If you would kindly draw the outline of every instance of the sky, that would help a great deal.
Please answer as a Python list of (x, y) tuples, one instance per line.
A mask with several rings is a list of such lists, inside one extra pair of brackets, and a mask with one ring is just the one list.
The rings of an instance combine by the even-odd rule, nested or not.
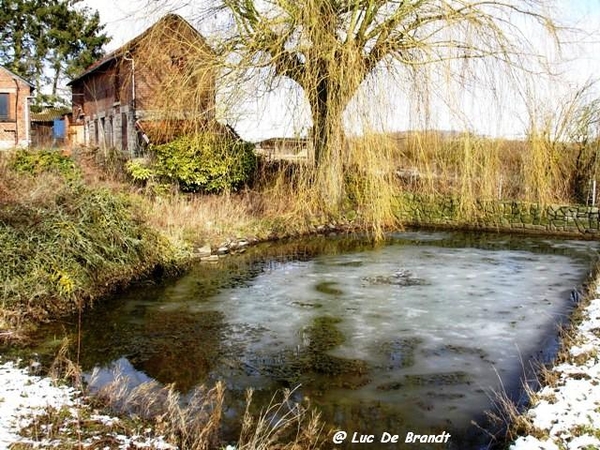
[[(562, 46), (560, 61), (553, 69), (557, 76), (550, 78), (539, 76), (529, 86), (520, 85), (520, 93), (508, 88), (510, 81), (495, 76), (493, 93), (488, 87), (465, 92), (456, 86), (443, 88), (445, 95), (432, 98), (427, 114), (430, 125), (440, 129), (466, 129), (490, 136), (522, 137), (530, 122), (530, 111), (521, 97), (524, 90), (530, 98), (537, 98), (538, 118), (560, 109), (578, 88), (588, 81), (600, 78), (600, 0), (555, 0), (553, 4), (561, 23), (581, 30), (576, 34), (566, 33), (566, 41), (573, 41)], [(278, 90), (258, 96), (253, 96), (221, 113), (222, 119), (235, 127), (243, 138), (254, 141), (271, 137), (301, 135), (305, 134), (310, 125), (308, 110), (301, 94), (285, 88), (285, 81)], [(106, 32), (113, 38), (106, 51), (114, 50), (142, 32), (168, 11), (176, 12), (190, 20), (197, 12), (189, 6), (182, 7), (182, 2), (177, 0), (84, 0), (82, 4), (99, 11)], [(417, 108), (414, 97), (396, 81), (380, 80), (376, 95), (372, 89), (361, 94), (367, 103), (378, 104), (378, 112), (374, 114), (352, 104), (348, 109), (357, 113), (346, 115), (361, 118), (354, 121), (348, 118), (345, 126), (358, 132), (368, 123), (368, 127), (393, 131), (418, 128), (425, 113)], [(531, 40), (548, 38), (531, 35)], [(211, 31), (202, 29), (203, 35)], [(551, 57), (556, 52), (549, 50)]]

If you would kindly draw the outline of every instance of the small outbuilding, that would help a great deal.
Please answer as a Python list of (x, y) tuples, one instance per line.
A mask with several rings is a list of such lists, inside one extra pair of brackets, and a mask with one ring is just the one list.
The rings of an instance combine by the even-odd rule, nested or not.
[(62, 147), (70, 143), (68, 134), (69, 128), (69, 124), (70, 108), (58, 107), (60, 108), (47, 108), (39, 112), (30, 112), (31, 127), (30, 138), (32, 147), (41, 148), (58, 147)]
[(289, 160), (302, 159), (306, 159), (312, 150), (312, 143), (309, 139), (305, 138), (277, 137), (278, 138), (271, 138), (261, 141), (256, 144), (256, 152), (270, 160), (273, 159), (285, 159)]

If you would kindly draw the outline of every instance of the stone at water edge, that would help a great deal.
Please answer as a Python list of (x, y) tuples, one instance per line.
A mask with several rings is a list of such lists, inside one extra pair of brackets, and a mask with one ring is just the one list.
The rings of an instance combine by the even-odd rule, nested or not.
[(206, 245), (194, 249), (193, 256), (200, 259), (211, 255), (212, 251), (210, 244), (206, 244)]

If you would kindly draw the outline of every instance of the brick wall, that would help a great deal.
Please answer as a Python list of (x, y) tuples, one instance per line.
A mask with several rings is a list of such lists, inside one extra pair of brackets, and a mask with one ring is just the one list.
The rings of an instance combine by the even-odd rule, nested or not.
[(0, 94), (8, 94), (9, 114), (8, 120), (0, 120), (0, 148), (10, 148), (18, 146), (27, 146), (29, 140), (28, 131), (29, 133), (28, 114), (28, 104), (27, 97), (31, 95), (31, 87), (18, 78), (15, 78), (9, 71), (0, 68)]

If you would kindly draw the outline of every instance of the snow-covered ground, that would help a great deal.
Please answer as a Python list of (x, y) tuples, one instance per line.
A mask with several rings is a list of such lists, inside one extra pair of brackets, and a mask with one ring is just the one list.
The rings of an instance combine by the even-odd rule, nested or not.
[[(58, 385), (49, 378), (30, 375), (27, 369), (20, 368), (13, 362), (4, 362), (0, 367), (0, 450), (7, 450), (12, 443), (18, 442), (31, 443), (33, 447), (42, 448), (51, 448), (57, 443), (56, 439), (47, 437), (52, 434), (47, 425), (41, 425), (39, 435), (35, 439), (22, 437), (18, 432), (31, 424), (36, 416), (42, 415), (50, 409), (61, 410), (64, 422), (58, 425), (62, 428), (76, 422), (82, 409), (86, 407), (79, 392), (72, 388), (62, 385)], [(117, 445), (121, 449), (176, 449), (161, 438), (137, 435), (129, 436), (114, 432), (114, 425), (120, 422), (118, 418), (95, 414), (88, 410), (87, 421), (102, 424), (107, 432), (100, 435), (88, 437), (82, 442), (83, 448), (93, 445), (95, 449), (99, 440), (106, 441), (109, 437), (111, 443)]]
[(6, 362), (0, 366), (0, 449), (8, 449), (10, 444), (20, 439), (18, 431), (31, 423), (32, 415), (41, 414), (49, 407), (53, 407), (59, 409), (63, 406), (72, 407), (77, 393), (74, 389), (64, 386), (55, 386), (50, 379), (29, 375), (26, 370), (20, 369), (12, 362)]
[[(557, 365), (552, 369), (558, 380), (555, 386), (544, 387), (537, 394), (537, 400), (526, 414), (535, 429), (530, 435), (518, 438), (511, 446), (510, 450), (553, 450), (600, 449), (600, 299), (594, 299), (584, 311), (584, 321), (577, 327), (574, 339), (575, 344), (570, 348), (568, 362)], [(596, 294), (600, 295), (600, 288)]]

